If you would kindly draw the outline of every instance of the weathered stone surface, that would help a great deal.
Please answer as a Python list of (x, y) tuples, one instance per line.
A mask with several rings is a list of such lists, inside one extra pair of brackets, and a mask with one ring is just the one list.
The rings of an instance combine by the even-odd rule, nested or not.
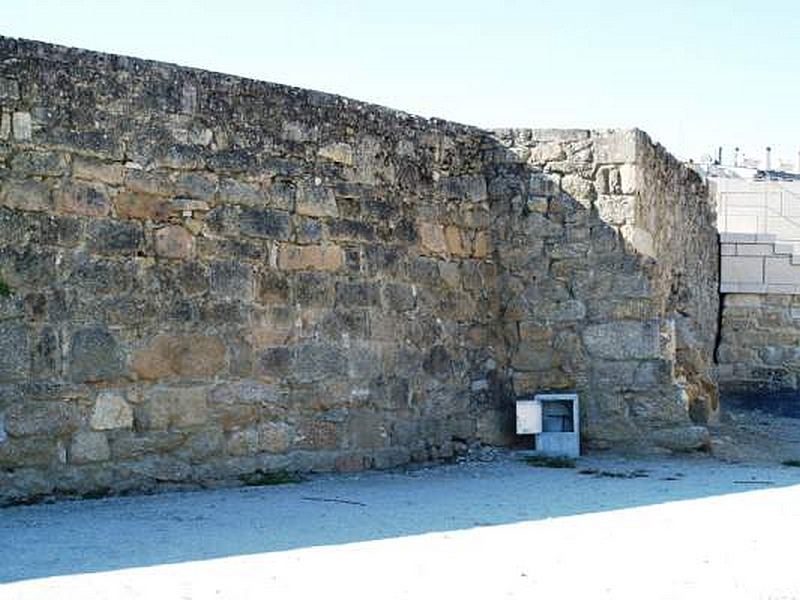
[(25, 379), (29, 372), (29, 329), (25, 324), (6, 321), (0, 321), (0, 382), (16, 381)]
[(65, 401), (50, 401), (46, 402), (36, 402), (29, 405), (19, 404), (11, 407), (7, 412), (5, 418), (5, 429), (9, 436), (16, 437), (38, 435), (58, 435), (72, 432), (78, 427), (80, 420), (80, 415), (74, 403)]
[(424, 222), (418, 224), (418, 229), (422, 246), (427, 251), (436, 254), (445, 254), (448, 250), (448, 245), (444, 234), (444, 230), (441, 225), (433, 223)]
[(96, 431), (80, 431), (73, 434), (72, 441), (69, 451), (69, 461), (75, 464), (79, 464), (103, 461), (110, 459), (110, 450), (107, 438), (104, 433)]
[(100, 184), (86, 184), (75, 182), (64, 186), (55, 192), (56, 209), (62, 212), (96, 217), (108, 215), (110, 210), (110, 203), (105, 188)]
[(317, 183), (314, 181), (306, 182), (299, 188), (296, 203), (295, 209), (298, 214), (315, 217), (338, 217), (338, 209), (334, 193), (330, 188)]
[(283, 240), (289, 239), (290, 235), (290, 227), (289, 216), (286, 212), (269, 209), (259, 208), (245, 208), (242, 212), (239, 218), (239, 228), (242, 235), (264, 238)]
[(583, 340), (588, 353), (597, 358), (617, 360), (644, 359), (656, 359), (660, 357), (659, 329), (656, 323), (628, 321), (621, 321), (588, 326), (583, 333)]
[(169, 200), (163, 197), (150, 194), (135, 192), (123, 192), (118, 195), (115, 200), (115, 205), (118, 215), (130, 218), (143, 219), (147, 219), (155, 221), (163, 221), (168, 219), (170, 212)]
[(143, 247), (144, 237), (141, 225), (137, 223), (112, 219), (94, 219), (89, 222), (87, 233), (87, 247), (92, 253), (113, 255), (122, 254), (135, 254)]
[(352, 166), (354, 161), (354, 155), (352, 147), (348, 144), (344, 143), (331, 143), (320, 148), (317, 154), (322, 158), (338, 163), (349, 166)]
[(173, 334), (158, 334), (149, 343), (132, 354), (131, 367), (138, 377), (142, 379), (154, 380), (173, 377), (187, 377), (192, 378), (213, 376), (223, 369), (226, 363), (226, 347), (218, 338), (196, 334), (183, 335)]
[(113, 381), (121, 377), (124, 372), (124, 365), (121, 350), (118, 343), (113, 334), (103, 327), (98, 326), (77, 330), (72, 335), (69, 352), (68, 365), (70, 378), (76, 382)]
[(206, 399), (207, 389), (203, 387), (171, 387), (169, 388), (156, 388), (151, 391), (142, 406), (137, 408), (136, 415), (137, 427), (150, 430), (160, 430), (183, 429), (197, 427), (206, 423), (209, 417), (209, 411)]
[(194, 249), (194, 237), (184, 227), (178, 226), (167, 226), (156, 231), (155, 236), (155, 250), (157, 255), (165, 258), (182, 259), (186, 259), (192, 256)]
[(20, 180), (10, 179), (5, 181), (0, 181), (0, 201), (7, 208), (34, 211), (46, 211), (52, 209), (52, 202), (51, 193), (49, 187), (45, 184), (36, 180)]
[(30, 151), (24, 151), (13, 156), (10, 165), (12, 170), (23, 176), (59, 176), (65, 173), (67, 167), (67, 163), (64, 156), (56, 152)]
[(72, 158), (72, 174), (74, 178), (89, 181), (96, 181), (112, 185), (120, 185), (123, 181), (123, 169), (121, 164), (117, 163), (107, 163), (93, 158), (77, 155)]
[(336, 271), (344, 265), (344, 253), (339, 246), (328, 244), (302, 246), (283, 244), (279, 246), (278, 257), (278, 268), (285, 270), (301, 270), (310, 269), (326, 271)]
[(133, 412), (131, 407), (121, 394), (113, 392), (102, 392), (97, 395), (91, 416), (90, 421), (91, 428), (97, 431), (119, 429), (127, 429), (132, 427), (133, 423)]

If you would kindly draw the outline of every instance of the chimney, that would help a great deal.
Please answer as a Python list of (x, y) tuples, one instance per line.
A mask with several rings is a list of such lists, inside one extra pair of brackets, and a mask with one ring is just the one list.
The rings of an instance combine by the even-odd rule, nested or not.
[[(735, 147), (734, 152), (734, 157), (733, 166), (738, 168), (739, 164), (739, 153), (740, 149), (739, 147)], [(799, 158), (800, 157), (800, 153), (798, 153)]]
[(768, 170), (767, 171), (771, 170), (771, 147), (767, 146), (766, 149), (765, 170)]

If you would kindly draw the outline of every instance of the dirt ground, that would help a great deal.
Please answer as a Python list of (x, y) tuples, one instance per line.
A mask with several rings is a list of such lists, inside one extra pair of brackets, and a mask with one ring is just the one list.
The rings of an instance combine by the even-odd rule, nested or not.
[(714, 455), (634, 457), (599, 454), (581, 457), (573, 468), (532, 467), (521, 452), (487, 450), (456, 464), (418, 466), (390, 472), (316, 476), (295, 484), (187, 492), (14, 507), (0, 510), (0, 599), (214, 599), (343, 597), (352, 598), (645, 598), (800, 598), (800, 576), (792, 546), (800, 536), (800, 469), (780, 463), (800, 455), (800, 420), (747, 409), (726, 410), (715, 430)]

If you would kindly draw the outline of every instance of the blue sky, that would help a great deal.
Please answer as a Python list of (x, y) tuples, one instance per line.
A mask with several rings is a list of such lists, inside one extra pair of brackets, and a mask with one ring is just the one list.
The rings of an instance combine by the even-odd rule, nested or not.
[(761, 157), (769, 144), (777, 155), (795, 159), (800, 148), (800, 2), (783, 0), (764, 2), (729, 0), (725, 2), (652, 0), (471, 1), (305, 1), (105, 0), (1, 0), (0, 34), (172, 62), (337, 93), (419, 114), (486, 126), (577, 127), (601, 128), (639, 126), (681, 158), (696, 158), (722, 145), (727, 155), (738, 145), (747, 155)]

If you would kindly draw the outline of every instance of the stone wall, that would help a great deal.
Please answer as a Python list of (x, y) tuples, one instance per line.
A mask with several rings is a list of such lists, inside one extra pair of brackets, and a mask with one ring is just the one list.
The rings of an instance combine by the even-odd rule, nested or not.
[[(689, 448), (708, 443), (704, 425), (717, 409), (716, 385), (712, 366), (718, 314), (717, 278), (718, 258), (713, 206), (709, 203), (706, 187), (694, 172), (684, 167), (640, 131), (605, 132), (512, 130), (499, 132), (500, 139), (518, 156), (519, 190), (490, 181), (489, 188), (504, 231), (498, 234), (501, 257), (501, 311), (516, 394), (545, 389), (577, 389), (583, 401), (583, 435), (590, 445)], [(506, 173), (510, 166), (503, 162), (494, 168)]]
[(726, 394), (747, 396), (753, 393), (796, 390), (800, 384), (800, 296), (791, 294), (756, 294), (731, 293), (724, 294), (720, 345), (718, 351), (720, 389)]
[[(0, 37), (0, 276), (10, 289), (0, 296), (0, 499), (7, 501), (58, 493), (89, 493), (246, 478), (253, 473), (280, 470), (353, 470), (455, 455), (476, 443), (512, 443), (514, 394), (541, 389), (577, 389), (581, 394), (588, 443), (686, 449), (704, 444), (704, 429), (691, 426), (688, 415), (695, 400), (712, 403), (707, 366), (714, 309), (706, 306), (707, 286), (715, 286), (716, 262), (695, 260), (686, 249), (706, 255), (712, 219), (698, 181), (640, 132), (488, 132), (442, 121), (428, 120), (330, 95), (139, 60)], [(687, 353), (700, 358), (691, 370), (684, 364)]]

